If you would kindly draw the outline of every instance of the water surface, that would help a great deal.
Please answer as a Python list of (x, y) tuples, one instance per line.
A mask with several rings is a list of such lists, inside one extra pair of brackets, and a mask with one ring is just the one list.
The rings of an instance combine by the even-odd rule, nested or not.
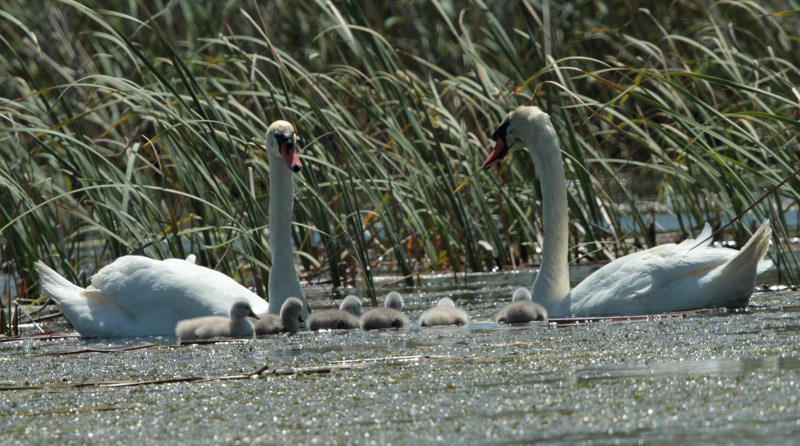
[[(27, 389), (0, 391), (0, 419), (6, 444), (143, 444), (187, 442), (191, 444), (298, 443), (419, 444), (465, 442), (487, 444), (515, 444), (542, 441), (554, 444), (708, 444), (749, 443), (794, 444), (800, 435), (800, 293), (787, 291), (754, 294), (750, 309), (655, 321), (587, 324), (561, 327), (542, 324), (508, 327), (491, 322), (492, 315), (509, 299), (514, 286), (529, 283), (530, 274), (475, 274), (454, 284), (452, 276), (426, 279), (422, 289), (403, 290), (412, 320), (441, 297), (448, 296), (469, 311), (475, 323), (463, 328), (420, 329), (416, 324), (406, 331), (301, 333), (295, 336), (274, 336), (245, 341), (174, 347), (176, 338), (164, 337), (103, 340), (60, 339), (0, 343), (1, 386)], [(218, 377), (251, 373), (265, 365), (286, 372), (308, 369), (307, 373), (271, 374), (249, 379), (182, 382), (118, 387), (97, 387), (91, 383), (132, 382), (197, 377)], [(159, 347), (128, 351), (49, 355), (83, 349), (110, 349), (132, 343), (157, 343)], [(312, 306), (326, 306), (328, 298), (319, 292), (311, 298)], [(69, 330), (61, 320), (46, 327)], [(318, 366), (332, 367), (320, 374)]]

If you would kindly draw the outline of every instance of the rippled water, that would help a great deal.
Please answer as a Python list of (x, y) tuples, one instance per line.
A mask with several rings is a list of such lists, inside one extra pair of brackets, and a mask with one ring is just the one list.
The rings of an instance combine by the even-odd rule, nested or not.
[[(556, 444), (711, 444), (746, 443), (795, 444), (800, 435), (800, 292), (755, 293), (749, 310), (656, 321), (588, 324), (562, 327), (539, 325), (504, 327), (491, 322), (492, 314), (509, 299), (513, 286), (530, 282), (530, 274), (495, 274), (460, 277), (456, 286), (450, 276), (426, 281), (423, 288), (404, 292), (412, 320), (441, 297), (449, 296), (470, 312), (475, 323), (463, 328), (421, 329), (415, 325), (407, 331), (302, 333), (295, 336), (275, 336), (246, 341), (174, 347), (176, 338), (142, 338), (105, 341), (72, 339), (0, 343), (0, 388), (39, 386), (43, 388), (0, 391), (0, 418), (4, 444), (168, 443), (207, 444), (333, 443), (416, 444), (442, 443), (509, 444), (543, 441)], [(324, 373), (273, 374), (249, 379), (167, 383), (126, 387), (69, 386), (84, 383), (223, 376), (254, 372), (265, 365), (282, 370), (334, 366)], [(46, 356), (41, 355), (80, 349), (117, 347), (129, 343), (159, 343), (159, 347), (129, 351)], [(320, 293), (311, 298), (312, 307), (327, 304)], [(67, 329), (62, 321), (47, 327)]]

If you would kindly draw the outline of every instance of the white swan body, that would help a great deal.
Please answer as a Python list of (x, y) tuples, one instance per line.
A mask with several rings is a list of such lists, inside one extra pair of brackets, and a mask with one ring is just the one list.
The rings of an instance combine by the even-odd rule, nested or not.
[(570, 314), (582, 315), (648, 314), (713, 307), (736, 308), (746, 306), (755, 286), (759, 263), (768, 248), (770, 235), (769, 223), (766, 219), (741, 251), (725, 248), (716, 248), (709, 246), (711, 240), (699, 243), (711, 235), (711, 228), (707, 223), (698, 239), (690, 239), (678, 244), (666, 244), (631, 254), (606, 265), (589, 276), (572, 290), (569, 296)]
[(512, 302), (499, 311), (496, 317), (497, 323), (517, 324), (528, 323), (532, 321), (546, 321), (548, 317), (547, 311), (540, 305), (532, 301), (530, 292), (524, 288), (519, 288), (513, 293)]
[(435, 306), (425, 311), (421, 316), (419, 320), (420, 326), (424, 327), (435, 326), (458, 325), (465, 325), (469, 323), (469, 318), (466, 312), (456, 307), (452, 299), (446, 297), (439, 300)]
[(543, 204), (543, 255), (541, 267), (532, 287), (533, 299), (541, 303), (552, 317), (649, 314), (712, 307), (739, 307), (747, 305), (755, 285), (757, 269), (767, 250), (771, 233), (768, 220), (764, 221), (745, 246), (740, 251), (712, 247), (704, 239), (710, 236), (710, 228), (706, 228), (698, 239), (684, 241), (680, 244), (665, 244), (617, 259), (596, 271), (570, 291), (568, 263), (568, 242), (567, 189), (558, 141), (548, 115), (536, 107), (522, 106), (508, 115), (494, 134), (497, 145), (483, 165), (486, 170), (510, 151), (528, 147), (540, 178)]
[(83, 337), (94, 338), (164, 335), (174, 335), (177, 322), (182, 320), (211, 315), (226, 315), (235, 301), (242, 299), (247, 301), (256, 312), (268, 310), (267, 302), (224, 274), (180, 259), (157, 260), (139, 256), (123, 256), (98, 271), (91, 279), (91, 285), (85, 289), (73, 284), (41, 262), (36, 263), (44, 293), (52, 297), (73, 326)]
[(349, 295), (342, 301), (338, 310), (326, 310), (313, 312), (309, 317), (308, 324), (310, 330), (314, 331), (323, 330), (346, 329), (346, 330), (361, 328), (360, 319), (362, 308), (361, 300), (357, 296)]
[(155, 260), (139, 256), (123, 256), (99, 270), (91, 279), (92, 285), (85, 289), (71, 283), (40, 261), (36, 263), (43, 294), (51, 296), (76, 330), (84, 337), (100, 338), (132, 336), (173, 335), (178, 321), (204, 316), (226, 316), (235, 300), (245, 299), (255, 312), (277, 314), (288, 297), (299, 296), (303, 303), (303, 316), (307, 315), (307, 308), (294, 264), (291, 237), (292, 203), (292, 171), (298, 171), (302, 167), (296, 153), (296, 145), (293, 127), (287, 121), (276, 121), (268, 128), (266, 152), (273, 158), (285, 161), (287, 168), (280, 163), (273, 163), (270, 174), (270, 233), (272, 257), (269, 285), (270, 304), (222, 273), (194, 264), (194, 255), (185, 260), (179, 259)]
[(253, 323), (246, 318), (250, 317), (259, 318), (253, 311), (248, 301), (244, 300), (238, 300), (232, 305), (229, 313), (229, 317), (213, 316), (208, 316), (180, 321), (175, 328), (175, 332), (180, 340), (205, 339), (217, 337), (253, 337), (254, 331)]
[(278, 316), (271, 314), (263, 314), (253, 323), (255, 335), (276, 334), (285, 332), (294, 333), (298, 332), (305, 322), (303, 310), (307, 307), (306, 303), (295, 297), (290, 297), (284, 303)]
[(361, 317), (361, 325), (364, 330), (369, 330), (391, 328), (404, 328), (408, 326), (410, 322), (408, 318), (402, 311), (404, 305), (402, 297), (398, 292), (390, 292), (385, 299), (383, 308), (373, 308), (364, 313)]

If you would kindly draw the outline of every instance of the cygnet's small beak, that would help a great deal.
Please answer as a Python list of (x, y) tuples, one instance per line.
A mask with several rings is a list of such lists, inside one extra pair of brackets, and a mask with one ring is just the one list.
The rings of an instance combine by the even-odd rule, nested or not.
[(248, 316), (253, 318), (257, 320), (260, 320), (259, 316), (257, 315), (251, 310)]

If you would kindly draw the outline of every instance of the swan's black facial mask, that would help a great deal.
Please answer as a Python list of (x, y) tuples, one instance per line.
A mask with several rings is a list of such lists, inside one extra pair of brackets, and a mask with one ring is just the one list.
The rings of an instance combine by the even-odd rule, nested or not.
[(492, 139), (496, 141), (495, 147), (483, 164), (483, 169), (487, 170), (492, 166), (504, 158), (509, 151), (509, 147), (507, 143), (507, 138), (506, 133), (511, 121), (507, 116), (497, 128), (492, 135)]
[(297, 155), (297, 142), (295, 132), (276, 132), (274, 135), (276, 139), (280, 152), (290, 170), (297, 173), (303, 167)]

